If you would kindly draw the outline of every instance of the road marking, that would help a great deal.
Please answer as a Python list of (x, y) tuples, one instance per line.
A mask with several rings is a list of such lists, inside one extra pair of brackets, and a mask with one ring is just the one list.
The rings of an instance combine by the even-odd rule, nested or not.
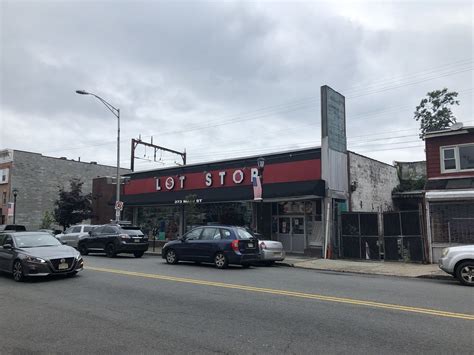
[(250, 286), (209, 281), (177, 277), (155, 274), (142, 273), (115, 269), (100, 268), (87, 266), (86, 269), (96, 271), (131, 276), (177, 282), (199, 285), (241, 290), (245, 291), (270, 294), (293, 297), (317, 300), (322, 301), (349, 304), (377, 308), (424, 314), (442, 317), (462, 319), (474, 321), (474, 314), (467, 314), (450, 312), (432, 309), (415, 307), (384, 303), (360, 300), (356, 299), (327, 296), (316, 294), (305, 293), (274, 289), (262, 288)]

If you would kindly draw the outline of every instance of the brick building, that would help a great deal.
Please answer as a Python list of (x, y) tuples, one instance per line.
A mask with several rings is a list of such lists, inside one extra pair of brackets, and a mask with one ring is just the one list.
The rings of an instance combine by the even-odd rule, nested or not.
[(464, 127), (460, 124), (456, 124), (449, 129), (428, 133), (425, 137), (426, 151), (427, 181), (425, 187), (425, 200), (427, 231), (430, 244), (430, 261), (436, 262), (440, 256), (442, 249), (447, 246), (451, 245), (474, 244), (474, 127)]
[[(8, 210), (8, 204), (13, 202), (12, 190), (17, 189), (16, 223), (25, 225), (29, 229), (39, 228), (46, 211), (53, 211), (55, 201), (58, 197), (58, 191), (60, 187), (68, 188), (71, 178), (78, 178), (84, 182), (83, 193), (92, 193), (92, 179), (101, 176), (115, 176), (117, 167), (96, 164), (95, 162), (84, 162), (66, 159), (43, 156), (42, 154), (9, 149), (0, 150), (0, 223), (4, 224), (13, 222), (13, 215)], [(123, 174), (131, 171), (127, 169), (122, 169)]]

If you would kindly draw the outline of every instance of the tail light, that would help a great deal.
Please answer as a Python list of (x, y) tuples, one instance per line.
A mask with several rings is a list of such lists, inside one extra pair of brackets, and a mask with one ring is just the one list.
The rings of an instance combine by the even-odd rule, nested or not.
[(232, 249), (236, 252), (239, 252), (239, 240), (233, 240), (231, 244)]
[(123, 240), (129, 240), (130, 238), (131, 237), (127, 234), (120, 234), (119, 237)]
[(262, 249), (266, 249), (266, 246), (264, 242), (261, 242), (260, 245), (261, 250)]

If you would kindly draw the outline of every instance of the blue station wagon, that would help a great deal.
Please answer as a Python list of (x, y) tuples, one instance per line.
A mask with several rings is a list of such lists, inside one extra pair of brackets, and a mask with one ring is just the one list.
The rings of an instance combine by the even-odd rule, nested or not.
[(182, 238), (166, 243), (162, 250), (162, 256), (168, 264), (175, 264), (179, 261), (184, 261), (207, 262), (214, 263), (217, 268), (221, 269), (225, 268), (230, 264), (237, 264), (245, 267), (249, 267), (251, 263), (258, 261), (260, 258), (260, 253), (258, 240), (244, 228), (231, 226), (217, 225), (199, 227), (194, 229), (185, 234)]

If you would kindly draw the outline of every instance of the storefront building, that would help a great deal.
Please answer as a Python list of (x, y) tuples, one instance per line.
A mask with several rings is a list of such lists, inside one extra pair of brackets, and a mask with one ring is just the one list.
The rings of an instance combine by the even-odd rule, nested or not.
[[(281, 241), (288, 252), (303, 253), (312, 250), (322, 250), (324, 230), (324, 213), (322, 208), (326, 192), (325, 182), (321, 179), (321, 148), (313, 148), (301, 150), (214, 162), (132, 173), (126, 176), (130, 179), (123, 187), (123, 200), (126, 207), (123, 213), (123, 219), (130, 220), (141, 227), (144, 231), (161, 240), (173, 239), (196, 226), (218, 223), (245, 226), (264, 235), (268, 239)], [(258, 174), (257, 159), (262, 157), (266, 160), (262, 174), (262, 199), (255, 200), (253, 181)]]

